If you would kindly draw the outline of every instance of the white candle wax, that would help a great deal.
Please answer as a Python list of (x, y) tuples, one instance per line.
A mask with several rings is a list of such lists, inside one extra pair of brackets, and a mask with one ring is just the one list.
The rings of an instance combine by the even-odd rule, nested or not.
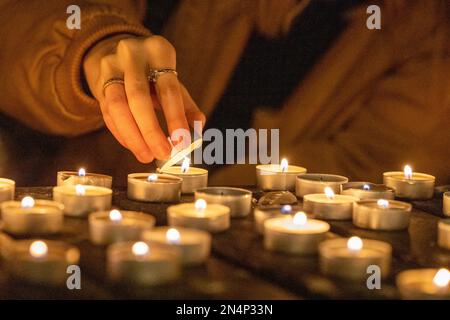
[(0, 178), (0, 203), (4, 201), (12, 200), (14, 199), (15, 189), (15, 181), (10, 179), (2, 178)]
[(395, 190), (396, 197), (414, 200), (427, 199), (432, 198), (434, 193), (435, 177), (427, 174), (415, 172), (412, 171), (411, 167), (405, 166), (403, 173), (402, 171), (385, 172), (383, 175), (384, 183)]
[(288, 164), (287, 160), (283, 159), (280, 164), (275, 164), (257, 165), (256, 168), (257, 188), (263, 190), (267, 191), (274, 190), (287, 190), (291, 191), (295, 190), (296, 176), (306, 173), (307, 169), (302, 167)]
[(182, 167), (184, 166), (173, 166), (164, 170), (163, 173), (170, 174), (182, 178), (181, 189), (181, 193), (187, 194), (195, 192), (197, 189), (207, 187), (208, 177), (208, 172), (206, 169), (198, 168), (188, 166)]
[(342, 185), (348, 182), (348, 178), (343, 176), (328, 174), (317, 174), (309, 173), (297, 176), (296, 181), (296, 195), (301, 198), (309, 194), (315, 194), (323, 192), (325, 187), (330, 187), (336, 195), (341, 193)]
[(254, 217), (257, 231), (262, 234), (264, 230), (264, 222), (268, 219), (277, 217), (282, 216), (286, 216), (301, 210), (298, 206), (284, 205), (273, 205), (271, 206), (259, 206), (254, 209)]
[(339, 220), (348, 220), (352, 219), (353, 203), (358, 200), (358, 198), (351, 196), (346, 195), (334, 194), (330, 187), (327, 187), (326, 190), (328, 190), (330, 194), (309, 194), (304, 196), (303, 201), (303, 208), (305, 212), (314, 214), (315, 217), (320, 219)]

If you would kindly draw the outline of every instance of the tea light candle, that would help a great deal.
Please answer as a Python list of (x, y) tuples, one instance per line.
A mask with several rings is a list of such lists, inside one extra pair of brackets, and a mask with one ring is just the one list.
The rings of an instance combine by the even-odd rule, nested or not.
[(155, 218), (152, 216), (141, 212), (131, 211), (120, 211), (116, 209), (109, 211), (103, 211), (95, 212), (89, 215), (90, 239), (94, 244), (103, 245), (123, 241), (135, 241), (139, 240), (143, 231), (152, 229), (155, 224)]
[(342, 185), (342, 195), (348, 195), (355, 196), (361, 200), (370, 199), (395, 199), (395, 190), (382, 184), (375, 184), (368, 182), (350, 182)]
[(443, 193), (443, 214), (447, 216), (450, 216), (450, 191)]
[(303, 207), (304, 211), (314, 214), (315, 218), (330, 220), (348, 220), (352, 219), (353, 203), (359, 199), (353, 196), (336, 194), (333, 191), (332, 187), (325, 187), (324, 193), (318, 194), (308, 194), (303, 197)]
[(389, 274), (390, 270), (392, 252), (392, 248), (388, 243), (380, 241), (363, 239), (356, 237), (352, 237), (348, 239), (336, 239), (326, 240), (319, 244), (319, 263), (321, 271), (326, 275), (328, 275), (355, 281), (366, 281), (368, 276), (367, 271), (367, 267), (371, 265), (376, 265), (380, 267), (381, 277), (384, 278)]
[(123, 285), (140, 286), (152, 286), (162, 284), (176, 280), (180, 276), (181, 270), (178, 253), (174, 248), (162, 247), (148, 244), (139, 240), (139, 242), (120, 242), (110, 245), (107, 250), (107, 273), (112, 281)]
[(128, 175), (128, 182), (127, 195), (129, 199), (148, 202), (177, 202), (180, 200), (182, 179), (173, 175), (156, 173), (134, 173)]
[(184, 158), (183, 162), (181, 166), (175, 166), (169, 167), (161, 172), (168, 174), (174, 175), (182, 179), (181, 188), (181, 193), (187, 194), (194, 193), (197, 189), (207, 187), (208, 177), (208, 171), (204, 169), (199, 168), (191, 167), (189, 158)]
[(326, 234), (330, 228), (329, 224), (320, 220), (308, 219), (304, 212), (297, 212), (294, 216), (270, 218), (264, 222), (264, 245), (267, 250), (277, 251), (292, 254), (307, 255), (316, 253), (319, 243), (324, 240)]
[(79, 168), (78, 172), (72, 171), (61, 171), (57, 172), (57, 186), (68, 185), (75, 185), (79, 184), (84, 185), (91, 185), (103, 187), (108, 188), (112, 188), (112, 177), (108, 175), (92, 173), (86, 173), (86, 170), (83, 168)]
[(322, 193), (325, 187), (330, 187), (335, 194), (340, 194), (342, 189), (342, 185), (348, 182), (348, 178), (343, 176), (328, 174), (304, 174), (296, 178), (296, 193), (297, 197), (304, 197), (305, 195)]
[(446, 249), (450, 250), (450, 219), (443, 219), (438, 222), (438, 245), (443, 248)]
[(450, 273), (448, 269), (443, 268), (441, 269), (427, 268), (425, 269), (417, 269), (407, 270), (399, 273), (396, 279), (397, 286), (403, 299), (410, 300), (450, 300)]
[(65, 286), (68, 274), (66, 272), (68, 265), (78, 264), (80, 254), (77, 248), (64, 242), (43, 240), (20, 240), (15, 242), (6, 255), (5, 260), (7, 269), (12, 276), (26, 281), (46, 286), (50, 285), (57, 286)]
[(353, 224), (358, 227), (368, 229), (389, 231), (396, 230), (402, 230), (408, 228), (409, 224), (412, 206), (411, 204), (399, 201), (382, 199), (377, 200), (373, 200), (362, 200), (354, 203), (353, 214)]
[(256, 174), (257, 188), (263, 190), (267, 191), (272, 190), (285, 190), (294, 191), (295, 189), (296, 178), (298, 175), (306, 173), (307, 169), (297, 166), (289, 165), (287, 159), (282, 159), (281, 164), (256, 165)]
[(433, 197), (434, 192), (435, 178), (434, 176), (422, 173), (413, 172), (411, 167), (408, 165), (406, 165), (403, 172), (399, 171), (389, 172), (385, 172), (383, 175), (384, 180), (384, 184), (394, 189), (397, 197), (402, 198), (414, 200), (429, 199)]
[(57, 186), (53, 188), (53, 199), (58, 202), (62, 203), (64, 206), (64, 213), (69, 216), (80, 217), (86, 216), (89, 212), (106, 210), (110, 209), (112, 200), (112, 190), (107, 188), (95, 186), (76, 185), (74, 186), (65, 185), (63, 186)]
[(256, 229), (258, 233), (262, 234), (264, 230), (264, 222), (268, 219), (292, 214), (292, 213), (300, 210), (297, 206), (285, 205), (273, 205), (271, 206), (259, 206), (254, 209), (254, 217), (255, 221)]
[(198, 265), (204, 263), (208, 258), (210, 254), (211, 242), (211, 235), (207, 232), (199, 230), (176, 227), (178, 228), (159, 227), (148, 231), (144, 232), (142, 236), (143, 240), (149, 243), (149, 245), (155, 244), (164, 247), (173, 247), (177, 249), (179, 253), (181, 262), (184, 265)]
[(6, 201), (1, 204), (2, 218), (4, 224), (3, 228), (6, 232), (17, 235), (33, 235), (54, 234), (60, 232), (63, 226), (63, 212), (64, 206), (57, 202), (46, 200), (34, 200), (31, 196), (26, 196), (20, 201)]
[(209, 204), (203, 199), (197, 199), (195, 203), (186, 203), (170, 206), (169, 206), (167, 210), (168, 225), (176, 227), (184, 227), (198, 229), (214, 233), (223, 231), (229, 228), (230, 224), (230, 209), (226, 206), (218, 204)]
[(4, 201), (12, 200), (14, 199), (15, 189), (15, 181), (10, 179), (2, 178), (0, 178), (0, 203)]
[(230, 213), (231, 217), (245, 217), (250, 213), (252, 204), (252, 192), (248, 190), (239, 188), (225, 187), (207, 187), (195, 191), (195, 199), (203, 199), (209, 204), (221, 204), (226, 206), (230, 208)]

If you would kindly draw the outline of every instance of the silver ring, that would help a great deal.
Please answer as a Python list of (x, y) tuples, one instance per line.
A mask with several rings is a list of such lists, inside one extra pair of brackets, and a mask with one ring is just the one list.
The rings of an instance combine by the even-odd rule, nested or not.
[(159, 76), (160, 76), (167, 73), (171, 73), (177, 76), (178, 74), (176, 70), (171, 68), (164, 68), (160, 69), (150, 69), (148, 77), (148, 80), (154, 83), (156, 83)]
[(113, 77), (115, 78), (111, 78), (104, 82), (103, 87), (103, 96), (105, 93), (105, 89), (109, 86), (113, 84), (119, 84), (124, 85), (124, 79), (119, 77)]

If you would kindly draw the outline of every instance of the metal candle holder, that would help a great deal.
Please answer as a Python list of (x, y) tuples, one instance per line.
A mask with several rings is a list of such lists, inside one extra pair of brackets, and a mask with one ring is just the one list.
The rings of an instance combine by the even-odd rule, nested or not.
[[(147, 202), (179, 202), (181, 195), (181, 189), (182, 179), (173, 175), (154, 173), (134, 173), (128, 175), (128, 182), (127, 195), (129, 199)], [(155, 181), (149, 180), (149, 176), (153, 176), (157, 179)]]
[(340, 194), (342, 189), (342, 185), (348, 182), (348, 178), (343, 176), (328, 174), (318, 174), (308, 173), (296, 177), (296, 193), (297, 197), (301, 198), (308, 194), (312, 194), (323, 193), (324, 187), (330, 187), (335, 194)]

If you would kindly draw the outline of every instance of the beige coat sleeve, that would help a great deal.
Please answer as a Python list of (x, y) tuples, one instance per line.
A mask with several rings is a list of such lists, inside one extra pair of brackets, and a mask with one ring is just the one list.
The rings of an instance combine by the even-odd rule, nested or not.
[(0, 37), (1, 41), (0, 58), (0, 85), (1, 91), (0, 110), (6, 114), (35, 129), (46, 133), (69, 136), (81, 134), (101, 127), (103, 123), (100, 111), (95, 100), (86, 94), (82, 87), (81, 74), (83, 56), (90, 47), (103, 38), (113, 34), (124, 33), (139, 35), (148, 35), (149, 31), (140, 24), (140, 19), (144, 13), (145, 1), (76, 1), (81, 10), (81, 29), (69, 30), (66, 23), (68, 17), (67, 8), (73, 1), (50, 0), (45, 2), (34, 0), (26, 1), (0, 0)]

